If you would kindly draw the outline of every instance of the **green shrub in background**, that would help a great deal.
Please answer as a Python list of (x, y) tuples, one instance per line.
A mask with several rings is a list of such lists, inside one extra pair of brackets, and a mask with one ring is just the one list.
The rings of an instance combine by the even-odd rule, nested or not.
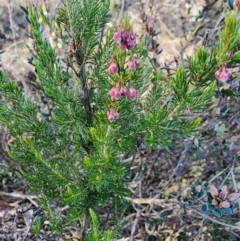
[[(160, 66), (151, 64), (157, 59), (148, 57), (148, 47), (153, 41), (152, 36), (148, 35), (138, 38), (135, 33), (134, 27), (128, 17), (123, 17), (120, 25), (106, 30), (106, 23), (110, 21), (109, 8), (110, 2), (86, 0), (82, 1), (70, 0), (63, 0), (54, 21), (50, 22), (40, 8), (39, 15), (31, 3), (25, 10), (31, 26), (34, 53), (32, 62), (38, 77), (33, 85), (41, 95), (41, 105), (32, 98), (28, 98), (16, 83), (8, 80), (1, 70), (0, 75), (0, 91), (5, 100), (0, 103), (0, 122), (9, 132), (14, 139), (9, 154), (12, 159), (21, 164), (21, 173), (30, 186), (31, 192), (38, 194), (40, 204), (47, 213), (53, 232), (60, 234), (65, 226), (80, 225), (82, 229), (83, 240), (114, 240), (113, 232), (100, 233), (96, 213), (107, 204), (119, 203), (129, 193), (124, 186), (128, 168), (121, 160), (120, 153), (136, 153), (142, 143), (152, 148), (157, 146), (168, 147), (171, 143), (172, 138), (180, 140), (194, 134), (202, 120), (194, 117), (193, 113), (201, 112), (210, 106), (215, 92), (231, 75), (229, 68), (235, 67), (240, 61), (240, 53), (235, 51), (240, 39), (240, 24), (235, 11), (229, 12), (226, 17), (224, 29), (219, 31), (220, 43), (207, 47), (201, 47), (184, 65), (179, 67), (174, 77), (169, 77), (167, 81), (163, 79)], [(39, 22), (39, 16), (52, 33), (56, 35), (63, 45), (61, 54), (57, 53), (44, 36), (43, 26)], [(54, 206), (56, 200), (63, 206), (68, 206), (64, 218)], [(93, 220), (89, 230), (89, 219)]]

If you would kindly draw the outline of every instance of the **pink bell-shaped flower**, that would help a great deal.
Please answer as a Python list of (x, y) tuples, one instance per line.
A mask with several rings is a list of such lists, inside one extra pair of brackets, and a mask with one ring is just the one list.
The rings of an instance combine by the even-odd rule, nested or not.
[(111, 122), (111, 123), (119, 117), (119, 115), (115, 109), (112, 108), (108, 110), (107, 113), (107, 117), (109, 122)]
[(107, 115), (109, 122), (113, 122), (115, 120), (115, 116), (113, 112), (109, 110), (107, 111)]
[(127, 90), (126, 86), (122, 85), (120, 89), (121, 95), (123, 96), (127, 96), (128, 94), (128, 88)]
[(131, 71), (135, 71), (136, 67), (136, 65), (135, 60), (131, 60), (128, 64), (128, 66)]
[(120, 45), (119, 45), (121, 50), (123, 51), (127, 49), (127, 45), (123, 42), (121, 42)]
[(191, 111), (189, 107), (187, 107), (184, 112), (186, 115), (192, 114), (191, 113)]
[(136, 35), (137, 34), (133, 33), (133, 29), (130, 29), (128, 41), (128, 48), (129, 50), (134, 48), (136, 45)]
[(231, 75), (232, 71), (229, 69), (227, 69), (227, 66), (225, 62), (222, 62), (220, 66), (219, 70), (216, 71), (215, 76), (216, 77), (218, 81), (223, 82), (227, 81)]
[(130, 40), (129, 42), (128, 40), (127, 48), (130, 50), (134, 48), (136, 44), (136, 41), (134, 40)]
[(121, 38), (121, 33), (117, 31), (116, 31), (113, 36), (113, 38), (114, 42), (119, 43), (121, 42), (122, 36)]
[(110, 65), (108, 69), (108, 73), (110, 74), (114, 74), (118, 72), (119, 71), (118, 66), (115, 62), (113, 58), (110, 62)]
[(129, 90), (129, 91), (128, 95), (131, 100), (136, 100), (137, 96), (137, 93), (135, 88), (131, 87)]
[(136, 57), (135, 62), (136, 67), (139, 67), (141, 62), (140, 63), (140, 59), (138, 57), (137, 59)]
[(119, 100), (121, 96), (121, 92), (115, 87), (112, 87), (109, 92), (110, 97), (111, 95), (111, 100), (114, 101), (115, 100)]

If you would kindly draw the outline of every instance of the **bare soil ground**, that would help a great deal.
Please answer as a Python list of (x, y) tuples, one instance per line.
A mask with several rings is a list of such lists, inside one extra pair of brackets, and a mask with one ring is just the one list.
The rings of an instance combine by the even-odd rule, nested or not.
[[(207, 113), (200, 113), (204, 120), (202, 130), (194, 137), (182, 143), (176, 143), (167, 150), (143, 150), (134, 157), (126, 157), (123, 161), (131, 163), (129, 178), (126, 183), (132, 193), (129, 199), (133, 205), (124, 212), (121, 217), (121, 232), (118, 240), (184, 240), (240, 240), (239, 233), (227, 230), (222, 226), (210, 225), (210, 221), (201, 217), (191, 216), (178, 205), (170, 202), (165, 204), (160, 192), (170, 200), (175, 200), (179, 197), (188, 195), (188, 187), (200, 180), (218, 179), (219, 184), (223, 181), (227, 174), (236, 154), (240, 155), (240, 105), (233, 102), (228, 102), (214, 105)], [(145, 1), (141, 0), (129, 1), (120, 1), (116, 0), (111, 2), (111, 9), (115, 22), (118, 22), (120, 14), (127, 11), (135, 21), (138, 34), (141, 34), (144, 17), (150, 16), (156, 19), (157, 27), (161, 33), (157, 40), (163, 51), (159, 58), (161, 65), (176, 65), (174, 58), (179, 61), (194, 52), (194, 47), (199, 46), (204, 33), (214, 25), (222, 9), (226, 4), (221, 1), (200, 0), (186, 1), (165, 0)], [(28, 186), (19, 174), (18, 166), (5, 155), (7, 137), (3, 131), (0, 135), (1, 140), (0, 171), (0, 240), (18, 241), (23, 240), (43, 240), (50, 241), (71, 239), (78, 240), (78, 229), (67, 230), (62, 238), (50, 234), (48, 222), (42, 223), (41, 230), (41, 235), (35, 238), (30, 229), (33, 221), (33, 217), (40, 217), (44, 216), (37, 203), (37, 197), (28, 192)], [(0, 0), (0, 46), (4, 53), (0, 55), (2, 69), (7, 73), (8, 77), (18, 82), (30, 95), (34, 95), (34, 91), (29, 83), (28, 78), (33, 70), (28, 61), (30, 55), (26, 45), (29, 41), (26, 35), (28, 27), (24, 14), (19, 5), (25, 6), (26, 0)], [(58, 0), (51, 1), (34, 1), (38, 4), (44, 3), (52, 19), (59, 2)], [(171, 179), (174, 168), (181, 159), (185, 160), (182, 166)], [(240, 181), (239, 177), (240, 169), (236, 162), (237, 187), (240, 188)], [(216, 112), (226, 106), (227, 108), (221, 115), (216, 118)], [(101, 223), (107, 218), (106, 210), (102, 210)], [(158, 204), (152, 204), (152, 198), (158, 194)], [(232, 219), (236, 222), (240, 221), (239, 211)], [(215, 130), (222, 125), (226, 128), (223, 132)], [(193, 33), (201, 26), (201, 30), (194, 37)], [(221, 169), (221, 175), (217, 175)]]

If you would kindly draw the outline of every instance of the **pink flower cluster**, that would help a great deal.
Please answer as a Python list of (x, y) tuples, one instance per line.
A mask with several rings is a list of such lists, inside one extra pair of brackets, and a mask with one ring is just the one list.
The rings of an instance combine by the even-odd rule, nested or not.
[(111, 95), (111, 100), (113, 101), (118, 100), (122, 97), (120, 96), (127, 96), (132, 100), (136, 100), (137, 96), (137, 94), (136, 89), (132, 87), (131, 86), (129, 90), (128, 90), (126, 86), (121, 82), (121, 84), (119, 88), (116, 87), (116, 85), (113, 85), (109, 92), (110, 97)]
[[(109, 90), (109, 94), (111, 98), (111, 102), (108, 109), (107, 114), (108, 121), (111, 122), (115, 121), (119, 117), (119, 113), (117, 111), (117, 101), (122, 97), (127, 97), (133, 101), (137, 99), (137, 91), (130, 82), (130, 88), (128, 89), (126, 85), (126, 82), (129, 83), (129, 75), (130, 77), (129, 71), (125, 73), (126, 67), (132, 72), (136, 70), (140, 66), (141, 62), (138, 54), (130, 52), (121, 52), (127, 50), (132, 50), (136, 45), (136, 34), (134, 33), (132, 28), (126, 27), (129, 24), (126, 24), (125, 27), (121, 26), (121, 31), (115, 31), (113, 38), (114, 43), (119, 43), (120, 49), (116, 55), (112, 58), (109, 65), (108, 70), (109, 75), (119, 74), (115, 76), (112, 76), (113, 82), (111, 89)], [(122, 80), (126, 78), (125, 81)], [(121, 70), (124, 69), (124, 71)]]
[[(130, 100), (136, 100), (137, 96), (137, 93), (135, 88), (134, 87), (130, 87), (129, 91), (126, 86), (125, 87), (122, 81), (119, 87), (118, 87), (115, 85), (113, 85), (109, 92), (109, 94), (111, 97), (111, 101), (115, 101), (119, 100), (122, 96), (128, 96)], [(119, 112), (118, 114), (116, 108), (111, 108), (107, 111), (107, 115), (109, 122), (113, 122), (115, 120), (119, 117)]]
[(235, 201), (236, 199), (240, 197), (240, 193), (233, 193), (228, 195), (227, 192), (227, 185), (223, 186), (220, 192), (218, 190), (214, 185), (210, 185), (209, 187), (210, 193), (213, 199), (212, 200), (212, 205), (217, 206), (220, 208), (229, 208), (231, 204), (231, 202)]
[(220, 66), (219, 70), (216, 71), (215, 76), (216, 77), (218, 81), (223, 82), (227, 81), (231, 75), (232, 73), (233, 72), (229, 69), (227, 69), (227, 64), (224, 62), (222, 62)]
[(113, 38), (114, 42), (119, 43), (120, 49), (124, 51), (124, 50), (128, 49), (129, 50), (133, 49), (136, 45), (136, 34), (134, 33), (132, 28), (129, 30), (127, 30), (125, 29), (119, 32), (120, 31), (116, 31), (114, 34)]
[[(141, 61), (140, 63), (140, 59), (137, 57), (133, 57), (131, 60), (130, 62), (129, 60), (128, 67), (131, 71), (135, 71), (138, 66), (139, 68)], [(115, 74), (119, 72), (119, 69), (117, 64), (114, 59), (113, 57), (110, 62), (109, 68), (108, 69), (108, 73), (111, 74)]]

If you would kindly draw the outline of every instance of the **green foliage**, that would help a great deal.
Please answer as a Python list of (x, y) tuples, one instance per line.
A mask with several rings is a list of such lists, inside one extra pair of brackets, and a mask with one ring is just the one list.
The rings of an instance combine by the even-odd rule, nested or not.
[(215, 79), (214, 75), (218, 67), (217, 66), (217, 60), (214, 54), (218, 51), (215, 47), (210, 50), (211, 51), (209, 54), (207, 50), (202, 48), (198, 49), (196, 54), (192, 57), (189, 60), (190, 81), (195, 84), (202, 86), (206, 86), (210, 83), (214, 81)]
[(91, 230), (92, 230), (90, 234), (87, 234), (86, 239), (84, 240), (89, 241), (110, 241), (114, 240), (113, 233), (112, 231), (107, 231), (103, 233), (99, 231), (99, 223), (96, 215), (92, 209), (89, 209), (90, 214), (91, 218)]
[(223, 60), (227, 59), (227, 53), (235, 48), (239, 42), (240, 34), (239, 29), (240, 31), (240, 25), (238, 19), (238, 11), (236, 10), (227, 13), (225, 19), (225, 28), (219, 31), (219, 35), (220, 39), (219, 44), (219, 54), (218, 52), (219, 57)]
[(38, 235), (40, 234), (41, 228), (41, 218), (38, 216), (36, 216), (33, 221), (31, 229), (32, 234), (37, 236)]
[(209, 212), (208, 205), (205, 203), (204, 203), (201, 208), (203, 212), (207, 215), (209, 214)]
[(226, 14), (225, 19), (225, 27), (218, 32), (219, 38), (219, 43), (217, 43), (212, 47), (208, 49), (201, 48), (197, 50), (197, 53), (189, 59), (189, 63), (190, 79), (191, 82), (197, 85), (203, 86), (207, 86), (215, 81), (214, 73), (217, 71), (222, 61), (223, 62), (226, 62), (229, 67), (233, 67), (237, 63), (239, 63), (240, 57), (238, 52), (234, 53), (231, 57), (231, 51), (235, 50), (238, 45), (240, 36), (240, 23), (238, 20), (238, 11), (231, 11)]
[(205, 203), (203, 203), (201, 209), (202, 207), (202, 211), (206, 214), (204, 215), (209, 215), (210, 210), (211, 211), (213, 215), (219, 218), (222, 216), (222, 211), (221, 209), (216, 207), (213, 205)]

